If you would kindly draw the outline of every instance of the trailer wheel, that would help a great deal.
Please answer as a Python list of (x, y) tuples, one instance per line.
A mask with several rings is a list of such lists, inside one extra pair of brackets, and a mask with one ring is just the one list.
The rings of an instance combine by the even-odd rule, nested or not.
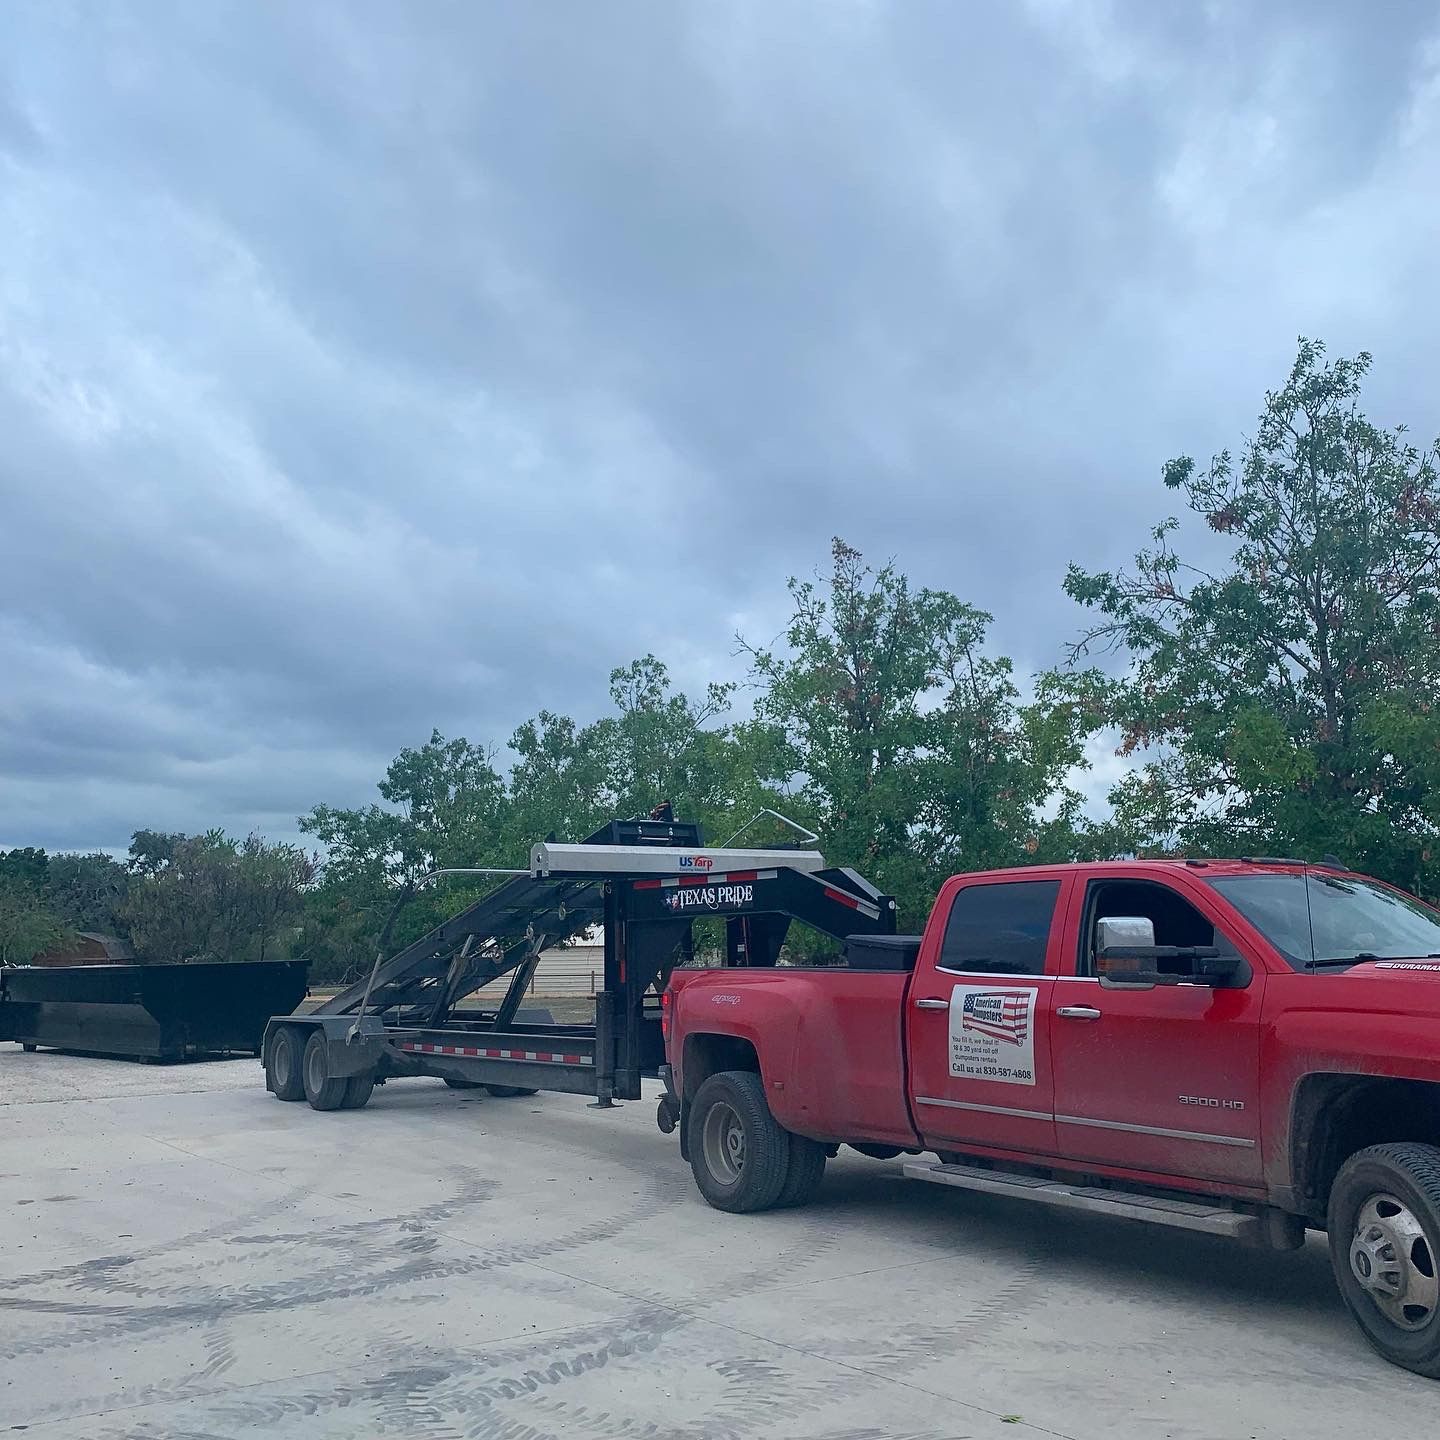
[(694, 1100), (690, 1149), (692, 1169), (703, 1198), (713, 1207), (733, 1213), (749, 1213), (772, 1208), (786, 1183), (790, 1159), (790, 1136), (777, 1123), (769, 1110), (760, 1076), (752, 1072), (732, 1071), (714, 1074), (701, 1085)]
[(1330, 1195), (1327, 1226), (1333, 1270), (1343, 1299), (1374, 1349), (1390, 1362), (1426, 1377), (1440, 1378), (1440, 1146), (1407, 1143), (1372, 1146), (1350, 1157), (1339, 1172)]
[(349, 1077), (336, 1077), (329, 1074), (327, 1041), (322, 1031), (316, 1030), (309, 1039), (304, 1052), (303, 1063), (304, 1093), (311, 1107), (318, 1111), (332, 1111), (342, 1107), (349, 1084)]
[(293, 1027), (285, 1026), (276, 1030), (265, 1058), (266, 1086), (272, 1091), (278, 1100), (292, 1102), (306, 1098), (302, 1066), (302, 1054), (298, 1033)]
[(344, 1096), (338, 1109), (357, 1110), (364, 1107), (370, 1100), (375, 1084), (375, 1073), (371, 1071), (350, 1078), (346, 1083)]
[(795, 1208), (808, 1204), (814, 1197), (822, 1181), (827, 1158), (825, 1147), (816, 1141), (791, 1133), (789, 1137), (789, 1156), (787, 1176), (776, 1202), (777, 1208)]
[(536, 1095), (539, 1090), (505, 1085), (486, 1084), (484, 1088), (495, 1098), (506, 1098), (527, 1097)]

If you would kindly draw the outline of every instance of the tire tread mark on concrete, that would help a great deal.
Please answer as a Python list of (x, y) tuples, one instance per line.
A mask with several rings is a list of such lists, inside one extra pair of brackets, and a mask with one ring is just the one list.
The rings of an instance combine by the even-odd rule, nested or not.
[(119, 1255), (97, 1257), (50, 1269), (6, 1278), (3, 1282), (4, 1289), (16, 1289), (59, 1282), (69, 1282), (82, 1289), (98, 1279), (102, 1280), (112, 1271), (154, 1258), (169, 1256), (182, 1249), (225, 1237), (229, 1233), (247, 1228), (266, 1216), (290, 1209), (313, 1191), (311, 1186), (297, 1185), (265, 1204), (248, 1208), (240, 1214), (206, 1227)]
[[(213, 1292), (209, 1297), (170, 1305), (125, 1307), (0, 1296), (0, 1310), (82, 1317), (99, 1314), (114, 1317), (109, 1325), (16, 1342), (0, 1347), (0, 1360), (11, 1360), (113, 1339), (148, 1330), (190, 1325), (261, 1311), (286, 1310), (347, 1299), (368, 1298), (399, 1285), (417, 1280), (460, 1278), (563, 1253), (611, 1238), (650, 1219), (664, 1208), (666, 1202), (658, 1195), (618, 1215), (586, 1225), (558, 1237), (497, 1247), (477, 1258), (437, 1260), (424, 1255), (377, 1274), (354, 1276), (349, 1283), (333, 1284), (313, 1266), (300, 1276), (262, 1286)], [(353, 1274), (367, 1253), (383, 1264), (394, 1257), (394, 1245), (371, 1243), (343, 1269)], [(193, 1280), (184, 1293), (195, 1294)], [(341, 1226), (338, 1233), (348, 1235), (350, 1227)], [(390, 1224), (406, 1222), (397, 1217)]]

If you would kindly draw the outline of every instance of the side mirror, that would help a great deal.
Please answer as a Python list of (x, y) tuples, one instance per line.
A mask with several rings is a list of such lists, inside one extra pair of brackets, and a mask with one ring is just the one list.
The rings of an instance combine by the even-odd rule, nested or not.
[(1114, 948), (1151, 948), (1155, 946), (1154, 924), (1148, 917), (1108, 917), (1097, 920), (1095, 941), (1097, 957)]
[(1223, 953), (1213, 946), (1156, 946), (1152, 921), (1142, 917), (1101, 918), (1096, 927), (1096, 969), (1102, 985), (1108, 988), (1145, 988), (1186, 983), (1222, 987), (1242, 982), (1247, 970), (1243, 957), (1234, 953)]

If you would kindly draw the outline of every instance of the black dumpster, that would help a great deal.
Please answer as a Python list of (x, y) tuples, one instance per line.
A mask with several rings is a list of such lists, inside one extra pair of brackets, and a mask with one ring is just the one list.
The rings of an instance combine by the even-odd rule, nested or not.
[(76, 1052), (142, 1058), (181, 1059), (189, 1055), (232, 1052), (259, 1053), (267, 1019), (293, 1012), (307, 993), (308, 960), (252, 962), (0, 968), (0, 1039)]

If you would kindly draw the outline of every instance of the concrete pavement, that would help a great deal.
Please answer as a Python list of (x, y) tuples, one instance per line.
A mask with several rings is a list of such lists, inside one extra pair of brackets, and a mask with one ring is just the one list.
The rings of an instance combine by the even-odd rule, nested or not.
[(1389, 1367), (1366, 1349), (1335, 1297), (1321, 1245), (1292, 1256), (1256, 1255), (1216, 1241), (1026, 1207), (899, 1180), (898, 1167), (845, 1154), (831, 1165), (818, 1205), (803, 1211), (734, 1218), (707, 1209), (647, 1102), (601, 1115), (570, 1096), (501, 1101), (423, 1081), (392, 1082), (363, 1111), (322, 1115), (268, 1097), (254, 1060), (160, 1068), (0, 1048), (0, 1427), (54, 1440), (193, 1440), (241, 1437), (437, 1440), (946, 1440), (1052, 1436), (1083, 1440), (1322, 1440), (1430, 1435), (1440, 1410), (1440, 1387)]

